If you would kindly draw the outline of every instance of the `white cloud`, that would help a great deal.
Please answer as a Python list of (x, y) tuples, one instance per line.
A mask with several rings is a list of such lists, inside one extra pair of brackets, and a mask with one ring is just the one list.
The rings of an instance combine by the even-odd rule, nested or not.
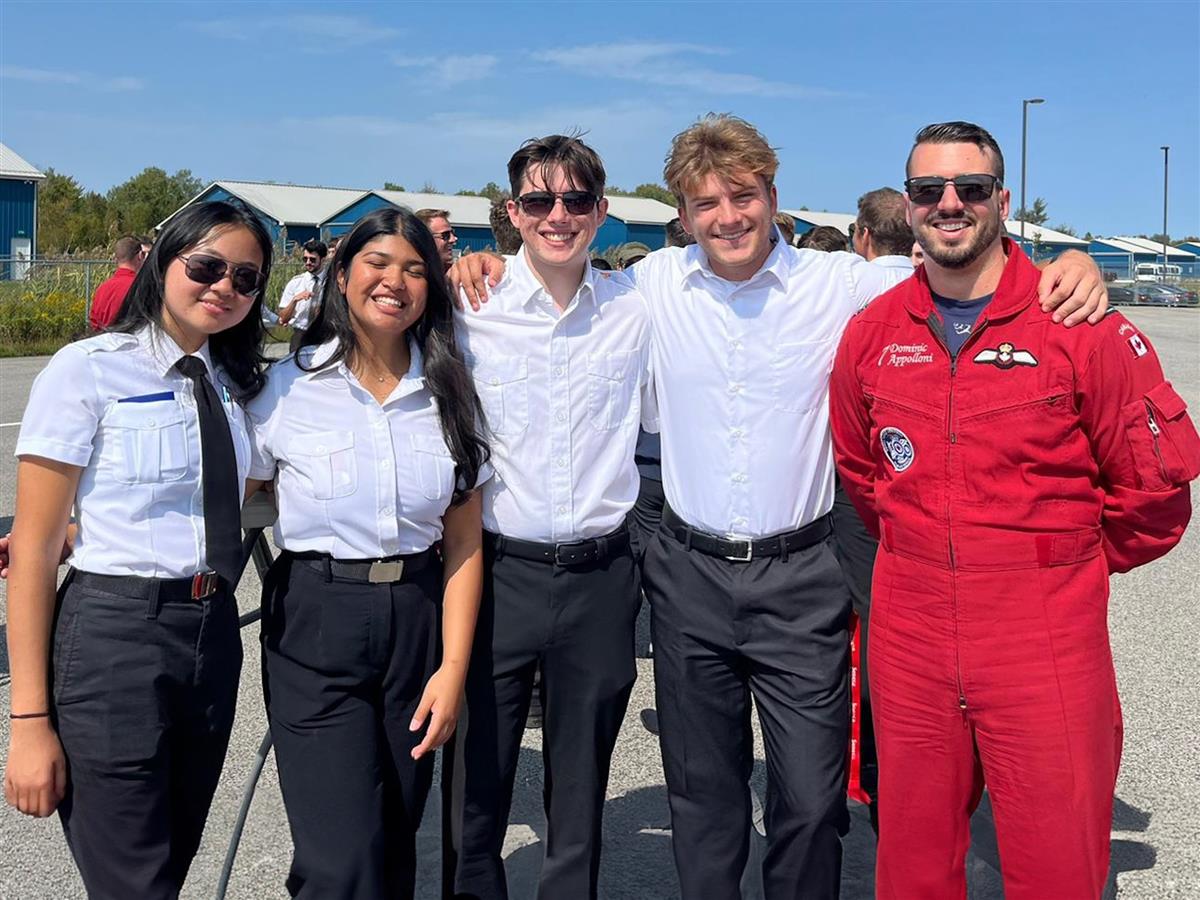
[(708, 94), (790, 98), (823, 98), (846, 96), (845, 92), (764, 79), (757, 76), (720, 70), (700, 63), (697, 58), (731, 56), (728, 50), (709, 46), (683, 43), (630, 42), (622, 44), (596, 44), (554, 49), (535, 53), (532, 59), (574, 71), (577, 75), (619, 79), (676, 88)]
[(442, 57), (405, 57), (398, 55), (393, 57), (393, 64), (402, 68), (418, 68), (423, 70), (424, 74), (423, 82), (429, 87), (444, 87), (483, 79), (492, 75), (499, 61), (498, 57), (488, 54), (456, 55)]
[(49, 70), (5, 65), (0, 67), (0, 78), (46, 84), (56, 84), (82, 86), (93, 90), (119, 92), (135, 91), (142, 90), (146, 83), (141, 79), (129, 76), (99, 77), (89, 73), (60, 70)]
[(404, 32), (400, 29), (376, 24), (357, 16), (303, 13), (283, 14), (277, 18), (228, 18), (193, 21), (187, 24), (191, 29), (214, 37), (245, 42), (271, 40), (285, 42), (294, 50), (309, 53), (330, 53), (344, 51), (400, 37)]

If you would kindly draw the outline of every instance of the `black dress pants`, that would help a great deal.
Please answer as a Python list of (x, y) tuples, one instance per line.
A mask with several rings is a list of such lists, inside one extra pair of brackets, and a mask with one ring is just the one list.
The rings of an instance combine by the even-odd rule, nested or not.
[(544, 807), (547, 821), (545, 855), (537, 895), (540, 900), (584, 900), (596, 897), (601, 846), (601, 822), (613, 750), (636, 675), (634, 656), (634, 624), (639, 604), (638, 578), (632, 552), (626, 551), (597, 564), (563, 567), (496, 553), (494, 539), (486, 535), (484, 591), (467, 685), (467, 711), (456, 735), (444, 808), (450, 812), (446, 851), (446, 896), (500, 900), (508, 896), (502, 853), (520, 747), (536, 667), (541, 667), (543, 706)]
[(860, 738), (861, 784), (874, 803), (877, 799), (878, 769), (869, 686), (869, 676), (867, 660), (871, 590), (873, 571), (878, 541), (869, 533), (838, 480), (831, 516), (837, 556), (851, 597), (853, 608), (860, 621), (860, 667), (861, 723)]
[(640, 566), (644, 560), (646, 550), (659, 528), (665, 503), (665, 495), (662, 481), (641, 474), (638, 496), (630, 516), (630, 532), (636, 558)]
[(751, 696), (759, 712), (768, 775), (765, 814), (767, 849), (763, 864), (765, 900), (837, 899), (840, 883), (841, 841), (849, 823), (844, 792), (849, 718), (847, 629), (850, 603), (830, 538), (784, 557), (735, 562), (690, 550), (663, 528), (648, 549), (644, 570), (651, 607), (657, 711), (673, 830), (673, 848), (683, 900), (732, 900), (741, 896), (739, 885), (748, 857), (751, 810), (748, 782), (753, 766)]
[(205, 600), (160, 600), (157, 595), (132, 597), (75, 583), (76, 573), (70, 573), (60, 592), (52, 655), (55, 722), (68, 764), (68, 788), (58, 810), (68, 844), (91, 900), (155, 900), (177, 898), (196, 852), (223, 765), (233, 722), (242, 657), (236, 604), (226, 585)]
[(408, 729), (427, 681), (440, 661), (441, 566), (431, 565), (401, 584), (367, 584), (337, 580), (283, 553), (265, 580), (263, 609), (264, 689), (284, 801), (295, 850), (286, 888), (292, 896), (322, 900), (372, 900), (414, 897), (416, 862), (415, 838), (432, 781), (433, 753), (415, 762), (410, 755), (424, 735)]

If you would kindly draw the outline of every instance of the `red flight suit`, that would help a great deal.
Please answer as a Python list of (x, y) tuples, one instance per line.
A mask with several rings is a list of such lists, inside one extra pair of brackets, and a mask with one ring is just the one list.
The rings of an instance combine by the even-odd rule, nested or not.
[(991, 800), (1007, 900), (1097, 900), (1107, 879), (1112, 802), (1121, 746), (1121, 721), (1106, 620), (1110, 576), (1160, 557), (1180, 540), (1191, 514), (1187, 483), (1200, 472), (1200, 438), (1146, 338), (1120, 313), (1110, 313), (1100, 325), (1066, 329), (1041, 311), (1037, 298), (1038, 270), (1006, 239), (1007, 263), (995, 294), (952, 363), (923, 268), (858, 314), (844, 334), (831, 379), (832, 429), (841, 481), (866, 523), (881, 539), (874, 575), (869, 656), (880, 774), (877, 897), (905, 900), (963, 899), (970, 815), (986, 782)]

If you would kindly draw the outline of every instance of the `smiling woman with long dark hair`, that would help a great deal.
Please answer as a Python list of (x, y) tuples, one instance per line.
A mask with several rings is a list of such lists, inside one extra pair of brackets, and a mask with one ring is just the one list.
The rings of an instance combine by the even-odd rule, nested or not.
[(252, 478), (275, 479), (279, 513), (274, 539), (282, 553), (265, 580), (263, 598), (264, 686), (283, 795), (296, 851), (287, 885), (293, 896), (319, 898), (408, 898), (415, 892), (415, 836), (432, 779), (432, 751), (449, 737), (457, 721), (481, 590), (481, 514), (477, 486), (489, 473), (487, 448), (480, 435), (481, 409), (455, 340), (450, 299), (439, 257), (428, 229), (407, 210), (388, 208), (361, 219), (340, 246), (330, 268), (320, 310), (297, 353), (271, 368), (266, 389), (250, 406), (255, 448)]
[[(177, 898), (201, 837), (232, 727), (242, 652), (233, 590), (242, 568), (240, 509), (251, 446), (239, 401), (253, 397), (264, 384), (259, 355), (261, 294), (271, 270), (271, 239), (258, 219), (244, 207), (207, 202), (184, 209), (167, 224), (132, 286), (112, 331), (69, 345), (57, 353), (34, 383), (17, 444), (18, 479), (8, 596), (13, 718), (5, 783), (6, 800), (23, 813), (46, 817), (56, 808), (89, 897)], [(79, 522), (68, 573), (56, 597), (55, 580), (72, 507)]]

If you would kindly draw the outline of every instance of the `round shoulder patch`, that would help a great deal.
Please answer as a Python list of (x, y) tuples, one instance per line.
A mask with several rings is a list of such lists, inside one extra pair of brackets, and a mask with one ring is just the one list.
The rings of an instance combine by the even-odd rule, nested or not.
[(885, 456), (896, 472), (902, 472), (911, 466), (915, 456), (915, 450), (911, 441), (905, 433), (898, 428), (889, 426), (881, 429), (879, 435), (881, 446)]

